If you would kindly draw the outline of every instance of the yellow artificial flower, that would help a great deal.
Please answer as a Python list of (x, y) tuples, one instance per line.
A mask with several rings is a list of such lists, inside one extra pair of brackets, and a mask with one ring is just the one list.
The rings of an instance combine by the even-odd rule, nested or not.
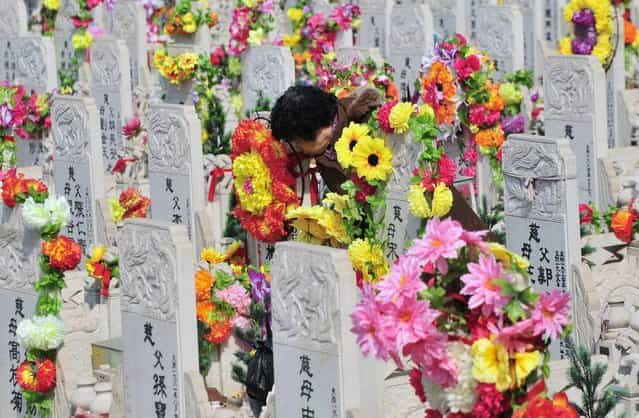
[(335, 193), (328, 193), (323, 201), (323, 205), (332, 207), (335, 211), (343, 215), (348, 205), (348, 196)]
[(234, 275), (238, 276), (242, 274), (244, 270), (244, 266), (240, 264), (231, 264), (231, 269)]
[(352, 265), (355, 270), (361, 271), (365, 269), (365, 264), (371, 257), (371, 248), (368, 242), (362, 239), (357, 239), (352, 242), (348, 249), (348, 254)]
[(348, 244), (351, 242), (351, 238), (348, 233), (344, 224), (342, 216), (336, 212), (328, 210), (326, 211), (328, 212), (322, 221), (331, 239), (331, 244), (335, 247), (339, 247), (338, 243), (339, 244)]
[(326, 62), (333, 62), (337, 57), (336, 53), (333, 51), (331, 51), (323, 55), (323, 60)]
[(352, 165), (356, 170), (358, 176), (364, 178), (369, 181), (386, 181), (393, 170), (392, 161), (393, 157), (392, 152), (385, 144), (384, 139), (365, 137), (357, 142), (352, 154)]
[(363, 279), (368, 282), (375, 282), (388, 272), (388, 265), (382, 247), (378, 243), (372, 244), (369, 240), (357, 239), (351, 243), (348, 249), (348, 255), (354, 269), (362, 274)]
[(284, 45), (289, 47), (292, 48), (296, 47), (301, 40), (302, 39), (300, 34), (296, 32), (295, 34), (291, 35), (285, 35), (283, 41)]
[(287, 15), (289, 19), (293, 22), (298, 22), (303, 18), (304, 14), (303, 10), (299, 8), (291, 8), (287, 10)]
[(182, 27), (183, 31), (189, 34), (195, 33), (197, 30), (197, 22), (195, 17), (193, 13), (191, 12), (187, 12), (186, 14), (182, 16)]
[(95, 264), (101, 261), (105, 255), (107, 251), (107, 246), (97, 245), (93, 247), (91, 257), (85, 262), (87, 273), (92, 277), (95, 271)]
[(419, 116), (428, 116), (428, 118), (434, 120), (436, 116), (434, 111), (432, 107), (428, 104), (424, 104), (420, 106), (419, 111)]
[(238, 116), (241, 114), (242, 109), (243, 105), (243, 101), (241, 95), (237, 94), (232, 94), (231, 97), (231, 106), (235, 114)]
[(235, 178), (234, 182), (235, 190), (242, 207), (252, 214), (261, 214), (265, 208), (269, 206), (274, 198), (271, 192), (271, 181), (270, 172), (260, 155), (255, 152), (250, 152), (237, 157), (233, 163), (233, 171)]
[(112, 218), (114, 222), (114, 223), (118, 224), (122, 221), (123, 217), (126, 212), (126, 210), (120, 203), (118, 199), (109, 199), (110, 210)]
[(197, 64), (198, 60), (198, 55), (194, 53), (185, 53), (177, 56), (177, 63), (178, 67), (182, 70), (190, 71), (194, 70)]
[(601, 35), (597, 37), (597, 43), (594, 47), (592, 51), (592, 55), (598, 58), (602, 65), (607, 63), (612, 53), (612, 44), (609, 35)]
[(263, 28), (257, 28), (259, 29), (249, 31), (248, 43), (253, 46), (262, 44), (266, 38), (266, 34)]
[(414, 111), (414, 104), (406, 102), (402, 102), (394, 106), (393, 107), (390, 113), (389, 120), (390, 125), (394, 130), (395, 134), (403, 134), (407, 132), (409, 128), (409, 122), (410, 118)]
[(514, 354), (514, 366), (511, 371), (513, 383), (515, 388), (521, 387), (525, 382), (530, 373), (540, 365), (542, 357), (539, 351), (534, 351), (532, 352), (518, 352)]
[(86, 30), (80, 30), (75, 33), (72, 37), (72, 43), (75, 50), (84, 50), (88, 49), (91, 45), (93, 40), (93, 37), (89, 31), (85, 29)]
[(168, 79), (172, 79), (173, 75), (176, 73), (177, 67), (176, 63), (173, 57), (167, 56), (162, 63), (161, 67), (159, 69), (160, 74), (164, 77)]
[(42, 4), (47, 9), (55, 11), (59, 10), (61, 4), (60, 0), (44, 0)]
[(433, 199), (431, 204), (432, 208), (432, 216), (440, 218), (446, 216), (450, 211), (453, 205), (453, 195), (451, 190), (444, 184), (440, 182), (435, 188), (433, 195)]
[(326, 215), (326, 211), (330, 211), (322, 206), (301, 206), (288, 211), (286, 215), (287, 220), (291, 221), (291, 225), (300, 231), (304, 232), (309, 235), (320, 240), (326, 240), (330, 238), (330, 236), (321, 221)]
[(408, 197), (409, 209), (414, 216), (418, 218), (425, 218), (427, 219), (432, 217), (432, 212), (430, 206), (425, 198), (425, 194), (426, 190), (421, 183), (419, 184), (415, 184), (410, 186), (408, 193)]
[(204, 248), (201, 252), (200, 257), (201, 260), (210, 264), (211, 265), (217, 265), (227, 260), (224, 255), (217, 251), (212, 247), (208, 248)]
[(509, 250), (504, 246), (500, 244), (489, 242), (488, 245), (488, 249), (491, 254), (507, 268), (507, 269), (511, 267), (511, 261), (521, 270), (525, 270), (528, 268), (529, 264), (528, 260)]
[(572, 55), (572, 40), (570, 36), (568, 36), (560, 39), (559, 44), (559, 54), (564, 55)]
[(335, 149), (338, 161), (344, 169), (348, 169), (352, 164), (352, 154), (355, 146), (357, 145), (358, 141), (365, 137), (371, 139), (368, 137), (369, 131), (369, 126), (352, 122), (351, 122), (348, 127), (344, 128), (339, 139), (335, 144)]
[(504, 345), (487, 338), (476, 340), (473, 345), (471, 351), (473, 362), (472, 374), (474, 379), (482, 383), (494, 383), (499, 391), (501, 392), (520, 387), (533, 370), (537, 368), (541, 362), (541, 355), (539, 351), (515, 353), (511, 356)]
[(163, 48), (157, 48), (154, 54), (153, 61), (154, 66), (159, 69), (162, 65), (164, 60), (167, 56), (167, 51)]
[(202, 143), (206, 143), (207, 142), (209, 137), (207, 129), (202, 129), (201, 134), (201, 139)]
[(353, 19), (351, 23), (351, 27), (354, 29), (358, 29), (361, 25), (361, 19), (357, 18), (355, 19)]

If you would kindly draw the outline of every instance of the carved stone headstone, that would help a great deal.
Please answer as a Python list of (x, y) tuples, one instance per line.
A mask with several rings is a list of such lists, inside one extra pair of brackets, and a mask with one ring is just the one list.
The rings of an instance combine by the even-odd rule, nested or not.
[(467, 0), (430, 0), (429, 4), (432, 11), (434, 28), (433, 30), (438, 39), (445, 39), (453, 36), (457, 33), (466, 34), (468, 25), (468, 16), (466, 8), (467, 4)]
[[(504, 196), (507, 247), (529, 260), (530, 265), (528, 270), (533, 287), (540, 291), (551, 291), (557, 289), (572, 293), (575, 287), (572, 266), (580, 263), (580, 250), (579, 241), (575, 239), (579, 234), (579, 224), (577, 182), (577, 159), (571, 148), (570, 140), (565, 138), (557, 139), (526, 135), (511, 135), (505, 144), (503, 160), (505, 189)], [(557, 341), (553, 341), (550, 348), (552, 359), (558, 359), (565, 357), (564, 346)]]
[(519, 6), (482, 6), (478, 13), (478, 31), (477, 36), (478, 46), (488, 54), (495, 62), (494, 78), (498, 80), (506, 73), (524, 68), (524, 41), (523, 16)]
[(514, 5), (519, 7), (521, 11), (523, 20), (522, 31), (523, 29), (524, 55), (524, 68), (535, 71), (535, 77), (541, 77), (543, 70), (543, 64), (537, 65), (536, 61), (540, 55), (537, 49), (541, 46), (538, 41), (542, 38), (544, 29), (543, 24), (544, 2), (547, 0), (506, 0), (503, 4), (510, 5)]
[(547, 136), (557, 138), (569, 137), (578, 162), (579, 202), (593, 202), (601, 208), (609, 206), (605, 195), (601, 191), (599, 159), (605, 157), (607, 151), (606, 132), (606, 98), (605, 75), (600, 63), (594, 56), (552, 56), (547, 59), (544, 74), (544, 108), (545, 132)]
[(55, 28), (54, 39), (56, 54), (56, 62), (58, 70), (68, 71), (70, 68), (70, 63), (75, 54), (71, 39), (75, 29), (71, 17), (79, 13), (79, 6), (77, 0), (61, 0), (61, 6), (57, 13), (55, 21)]
[[(620, 116), (621, 110), (621, 95), (625, 88), (625, 48), (620, 45), (617, 48), (611, 66), (606, 73), (607, 105), (607, 128), (608, 148), (624, 147), (630, 145), (630, 138), (621, 135)], [(619, 40), (624, 39), (624, 25), (617, 25)], [(623, 17), (620, 13), (617, 17), (617, 22), (623, 22)]]
[(95, 100), (99, 115), (99, 124), (101, 135), (103, 162), (105, 171), (108, 175), (117, 161), (124, 145), (125, 140), (122, 129), (127, 119), (133, 115), (130, 76), (129, 55), (125, 41), (104, 37), (94, 40), (91, 49), (91, 93)]
[(71, 209), (71, 221), (63, 233), (78, 242), (86, 255), (96, 241), (96, 200), (105, 197), (105, 187), (98, 114), (93, 98), (54, 95), (51, 113), (53, 145), (53, 169), (56, 193), (66, 196)]
[(11, 217), (8, 223), (0, 224), (0, 315), (3, 325), (0, 335), (0, 344), (3, 348), (0, 358), (0, 408), (3, 417), (12, 418), (22, 418), (28, 416), (26, 402), (23, 397), (21, 389), (17, 383), (15, 374), (18, 367), (25, 359), (25, 349), (18, 344), (16, 333), (18, 324), (25, 318), (29, 318), (34, 314), (37, 297), (32, 286), (39, 274), (38, 260), (40, 245), (40, 231), (26, 229), (23, 223), (21, 209), (13, 209)]
[(387, 0), (363, 0), (359, 2), (361, 10), (361, 23), (358, 29), (358, 37), (357, 46), (364, 48), (378, 48), (380, 51), (385, 52), (386, 32), (386, 14)]
[(147, 54), (146, 31), (146, 19), (144, 6), (138, 2), (133, 0), (119, 0), (114, 5), (112, 11), (106, 14), (106, 31), (116, 38), (125, 41), (128, 49), (130, 73), (131, 91), (133, 92), (148, 79), (148, 70), (146, 64)]
[(16, 46), (14, 42), (16, 36), (21, 36), (26, 35), (28, 31), (27, 24), (27, 10), (25, 5), (22, 1), (10, 0), (0, 0), (0, 76), (2, 80), (14, 81), (16, 68), (15, 57), (17, 50)]
[(479, 27), (478, 22), (479, 11), (482, 6), (486, 4), (490, 4), (489, 0), (465, 0), (466, 4), (466, 9), (469, 17), (468, 22), (468, 28), (466, 32), (471, 39), (476, 40)]
[(256, 46), (248, 49), (243, 58), (242, 75), (243, 73), (242, 94), (244, 111), (254, 111), (260, 96), (270, 101), (272, 106), (279, 96), (285, 92), (287, 88), (293, 85), (295, 81), (295, 65), (289, 48), (274, 46)]
[(148, 148), (151, 213), (153, 219), (187, 226), (188, 235), (195, 240), (195, 248), (199, 250), (201, 246), (199, 239), (194, 232), (195, 213), (204, 207), (204, 195), (202, 151), (200, 144), (201, 126), (192, 106), (187, 106), (157, 103), (149, 105), (146, 116), (146, 124), (148, 135)]
[(218, 0), (211, 3), (211, 10), (218, 14), (218, 24), (211, 29), (211, 38), (213, 47), (222, 46), (222, 45), (226, 46), (230, 38), (229, 30), (228, 29), (232, 20), (232, 14), (234, 1), (229, 0)]
[(147, 219), (127, 219), (119, 238), (122, 302), (123, 364), (125, 400), (125, 418), (149, 417), (157, 415), (161, 410), (166, 417), (191, 418), (186, 412), (185, 397), (185, 373), (198, 370), (197, 343), (197, 332), (195, 316), (193, 250), (185, 227)]
[(279, 387), (288, 389), (275, 391), (275, 414), (278, 418), (299, 417), (301, 412), (308, 416), (345, 418), (347, 410), (360, 408), (358, 359), (359, 353), (353, 334), (349, 331), (351, 324), (348, 316), (353, 309), (357, 298), (353, 272), (345, 251), (292, 242), (285, 242), (276, 244), (276, 252), (272, 267), (273, 342), (275, 381)]
[(413, 85), (417, 78), (423, 57), (429, 54), (433, 47), (433, 17), (429, 7), (421, 3), (406, 0), (396, 2), (387, 10), (386, 57), (395, 70), (395, 81), (402, 95), (409, 89), (413, 95)]

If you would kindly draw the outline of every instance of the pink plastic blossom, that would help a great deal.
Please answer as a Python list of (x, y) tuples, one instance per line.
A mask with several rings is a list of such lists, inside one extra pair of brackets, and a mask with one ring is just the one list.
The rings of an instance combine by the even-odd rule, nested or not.
[(216, 290), (215, 295), (217, 298), (228, 303), (236, 310), (238, 314), (242, 315), (246, 315), (248, 312), (248, 308), (250, 304), (250, 300), (249, 295), (245, 288), (238, 283), (234, 283), (234, 284), (225, 289)]
[(448, 269), (447, 259), (457, 258), (457, 251), (466, 245), (462, 237), (464, 230), (459, 222), (448, 218), (443, 220), (434, 217), (427, 225), (425, 234), (423, 238), (415, 240), (413, 245), (407, 252), (407, 256), (420, 258), (421, 265), (430, 263), (434, 263), (440, 272), (445, 274)]
[(390, 268), (389, 272), (376, 286), (378, 300), (383, 303), (395, 303), (401, 298), (415, 297), (417, 293), (426, 287), (420, 278), (422, 269), (419, 260), (413, 257), (400, 257)]
[(534, 326), (534, 335), (538, 336), (543, 334), (545, 338), (558, 338), (562, 333), (564, 327), (569, 324), (570, 298), (569, 294), (555, 289), (552, 293), (541, 293), (540, 298), (533, 310), (531, 316)]
[(391, 357), (389, 350), (390, 346), (390, 341), (388, 338), (389, 331), (388, 326), (382, 319), (383, 318), (378, 304), (375, 300), (374, 290), (369, 284), (365, 283), (362, 289), (362, 298), (351, 314), (351, 319), (353, 323), (351, 330), (357, 337), (357, 342), (364, 356), (372, 355), (378, 359), (387, 360)]
[(465, 284), (460, 293), (463, 295), (470, 295), (468, 305), (470, 309), (476, 309), (481, 307), (482, 314), (487, 316), (493, 313), (498, 316), (502, 315), (501, 309), (508, 301), (508, 297), (503, 296), (500, 289), (495, 282), (496, 279), (502, 278), (502, 268), (493, 255), (487, 256), (483, 254), (479, 257), (478, 263), (468, 263), (468, 269), (469, 273), (460, 277), (461, 281)]

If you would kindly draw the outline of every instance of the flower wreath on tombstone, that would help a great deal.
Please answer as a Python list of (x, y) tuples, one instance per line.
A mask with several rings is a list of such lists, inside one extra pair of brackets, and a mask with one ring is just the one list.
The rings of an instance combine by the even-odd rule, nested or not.
[(361, 299), (351, 316), (354, 333), (364, 355), (388, 361), (392, 358), (400, 369), (411, 361), (410, 381), (420, 402), (427, 404), (426, 417), (450, 418), (463, 416), (482, 417), (512, 416), (520, 418), (538, 416), (534, 412), (557, 413), (576, 418), (577, 414), (568, 403), (564, 393), (549, 401), (544, 382), (550, 371), (549, 341), (569, 334), (569, 294), (558, 292), (538, 294), (529, 284), (526, 260), (497, 244), (484, 241), (485, 232), (468, 232), (455, 220), (434, 218), (427, 224), (424, 236), (416, 239), (411, 246), (376, 284), (364, 284)]
[(190, 36), (195, 34), (199, 28), (204, 26), (213, 27), (218, 23), (219, 19), (217, 14), (206, 7), (201, 7), (203, 2), (191, 0), (178, 0), (174, 6), (167, 9), (164, 16), (165, 20), (162, 32), (167, 35), (172, 36), (178, 35), (185, 36)]
[(66, 198), (49, 196), (46, 186), (41, 182), (34, 179), (28, 179), (14, 171), (5, 176), (2, 183), (2, 198), (7, 207), (13, 207), (17, 204), (22, 204), (22, 216), (26, 227), (39, 230), (42, 240), (39, 267), (41, 276), (33, 285), (38, 295), (34, 318), (22, 320), (18, 326), (16, 333), (19, 344), (26, 350), (26, 360), (19, 365), (16, 372), (17, 383), (23, 390), (23, 394), (28, 410), (35, 408), (39, 416), (45, 418), (52, 416), (54, 391), (56, 383), (56, 369), (55, 362), (58, 349), (63, 343), (64, 327), (59, 315), (62, 308), (61, 290), (65, 287), (64, 273), (76, 268), (82, 257), (80, 245), (67, 237), (59, 234), (62, 228), (70, 222), (70, 209)]
[(615, 32), (615, 11), (613, 5), (607, 0), (571, 0), (564, 8), (564, 18), (566, 22), (573, 25), (573, 34), (562, 38), (559, 43), (559, 53), (563, 55), (592, 55), (598, 58), (601, 63), (606, 69), (611, 65), (616, 47)]
[(274, 11), (274, 1), (270, 0), (237, 0), (232, 13), (232, 20), (229, 28), (230, 38), (227, 51), (234, 57), (238, 57), (242, 55), (250, 45), (263, 45), (268, 39), (275, 26)]
[(296, 77), (312, 84), (320, 84), (332, 73), (332, 68), (336, 63), (335, 47), (337, 38), (339, 32), (357, 28), (360, 23), (359, 17), (361, 13), (359, 6), (349, 3), (335, 5), (328, 17), (322, 12), (315, 12), (313, 2), (309, 0), (298, 0), (293, 7), (287, 10), (287, 15), (291, 23), (293, 34), (283, 36), (283, 44), (290, 47), (296, 64)]

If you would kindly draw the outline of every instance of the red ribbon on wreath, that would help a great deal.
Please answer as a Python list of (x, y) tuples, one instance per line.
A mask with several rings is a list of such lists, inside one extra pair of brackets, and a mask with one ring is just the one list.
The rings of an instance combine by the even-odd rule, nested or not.
[(224, 169), (218, 167), (211, 170), (210, 174), (210, 178), (208, 194), (208, 201), (213, 203), (215, 196), (215, 191), (218, 184), (220, 180), (224, 178), (225, 173), (233, 172), (231, 169)]

